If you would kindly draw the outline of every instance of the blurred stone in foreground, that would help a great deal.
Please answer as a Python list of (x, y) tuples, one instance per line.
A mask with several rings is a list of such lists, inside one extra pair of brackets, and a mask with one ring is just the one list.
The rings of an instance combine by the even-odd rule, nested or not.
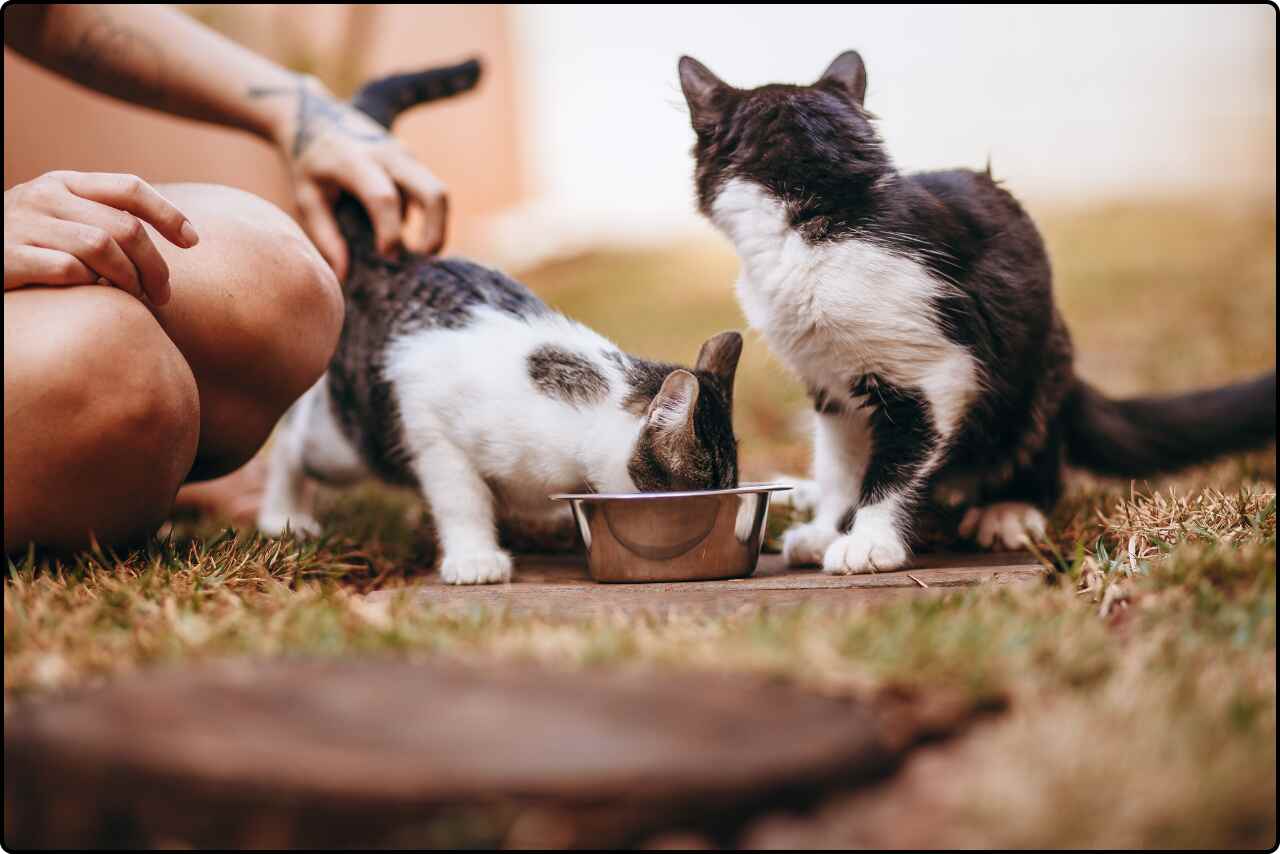
[(748, 819), (769, 810), (804, 808), (826, 792), (878, 779), (894, 770), (914, 744), (954, 732), (981, 710), (966, 700), (889, 691), (867, 698), (817, 696), (782, 683), (746, 677), (631, 669), (567, 672), (520, 665), (497, 667), (370, 659), (257, 663), (227, 661), (179, 670), (155, 670), (64, 697), (7, 703), (4, 739), (5, 843), (17, 847), (205, 847), (598, 847), (699, 838), (730, 845)]

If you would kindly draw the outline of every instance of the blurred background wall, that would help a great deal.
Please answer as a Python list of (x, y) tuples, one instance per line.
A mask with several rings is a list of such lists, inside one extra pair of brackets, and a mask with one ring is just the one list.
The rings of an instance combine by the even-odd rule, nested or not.
[[(454, 188), (455, 248), (517, 263), (597, 242), (643, 242), (704, 231), (691, 206), (689, 147), (692, 139), (675, 75), (678, 55), (692, 53), (736, 86), (814, 79), (837, 52), (853, 46), (862, 52), (870, 70), (869, 104), (900, 166), (910, 169), (994, 163), (995, 174), (1035, 206), (1075, 205), (1107, 198), (1212, 197), (1216, 202), (1275, 198), (1276, 12), (1265, 5), (1137, 7), (883, 6), (366, 6), (186, 5), (186, 11), (228, 35), (297, 69), (316, 73), (343, 95), (368, 76), (479, 54), (487, 61), (485, 84), (477, 95), (409, 115), (396, 132)], [(206, 128), (113, 103), (46, 74), (5, 50), (5, 188), (55, 167), (132, 171), (154, 180), (210, 180), (241, 186), (288, 204), (283, 174), (268, 147), (234, 132)]]

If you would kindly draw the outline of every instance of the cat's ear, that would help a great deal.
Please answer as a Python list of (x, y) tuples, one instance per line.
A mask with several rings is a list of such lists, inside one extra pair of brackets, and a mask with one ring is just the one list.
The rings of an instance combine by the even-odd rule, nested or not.
[(863, 59), (857, 51), (850, 50), (841, 54), (831, 63), (818, 81), (820, 83), (834, 83), (859, 106), (863, 105), (867, 84), (867, 74)]
[(736, 369), (741, 355), (743, 344), (742, 337), (737, 331), (727, 331), (718, 334), (709, 339), (702, 345), (695, 365), (696, 369), (714, 374), (721, 380), (727, 394), (731, 396)]
[(724, 94), (730, 88), (703, 64), (689, 56), (682, 56), (678, 64), (681, 87), (690, 109), (691, 120), (695, 128), (702, 124), (712, 124), (718, 120)]
[(668, 375), (648, 408), (646, 415), (646, 424), (662, 433), (671, 434), (692, 430), (693, 420), (699, 393), (699, 386), (696, 377), (687, 370), (677, 369)]

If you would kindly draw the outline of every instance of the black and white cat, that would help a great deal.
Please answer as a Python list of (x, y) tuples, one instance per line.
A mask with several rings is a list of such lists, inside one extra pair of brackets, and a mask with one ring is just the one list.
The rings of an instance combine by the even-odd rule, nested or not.
[(1106, 474), (1135, 476), (1188, 465), (1219, 454), (1264, 444), (1275, 436), (1276, 374), (1224, 388), (1167, 398), (1110, 400), (1075, 376), (1069, 335), (1052, 299), (1050, 265), (1038, 231), (1018, 202), (985, 172), (960, 170), (903, 175), (892, 164), (863, 105), (867, 79), (862, 57), (851, 51), (838, 56), (819, 80), (810, 86), (768, 85), (746, 91), (729, 86), (693, 58), (680, 59), (679, 74), (695, 131), (696, 189), (699, 208), (734, 244), (742, 262), (737, 294), (749, 322), (807, 385), (815, 404), (814, 473), (819, 495), (813, 521), (786, 532), (783, 552), (791, 565), (818, 563), (830, 573), (896, 568), (908, 560), (912, 519), (921, 501), (938, 496), (970, 507), (959, 528), (984, 546), (1015, 547), (1044, 532), (1045, 513), (1060, 495), (1063, 461)]
[[(497, 542), (496, 515), (540, 524), (568, 510), (547, 498), (549, 493), (588, 491), (619, 492), (726, 488), (738, 485), (737, 453), (731, 418), (733, 381), (743, 341), (737, 332), (723, 332), (704, 343), (693, 370), (627, 355), (602, 336), (554, 311), (519, 283), (497, 272), (460, 259), (443, 259), (402, 251), (390, 260), (376, 253), (369, 219), (356, 201), (344, 196), (336, 212), (353, 259), (346, 287), (346, 314), (340, 341), (327, 373), (286, 415), (270, 456), (268, 483), (257, 526), (266, 533), (319, 530), (306, 500), (307, 477), (342, 485), (372, 474), (392, 483), (417, 485), (430, 505), (442, 548), (440, 571), (445, 582), (460, 584), (508, 581), (513, 563)], [(471, 88), (479, 67), (473, 63), (374, 82), (353, 103), (385, 126), (410, 105)]]

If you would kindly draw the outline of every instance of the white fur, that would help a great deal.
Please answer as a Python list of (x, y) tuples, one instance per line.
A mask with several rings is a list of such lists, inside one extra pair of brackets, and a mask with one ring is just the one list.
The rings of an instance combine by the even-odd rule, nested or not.
[[(982, 374), (969, 352), (947, 339), (931, 306), (950, 284), (931, 274), (921, 262), (858, 238), (811, 246), (789, 226), (783, 206), (757, 185), (737, 177), (728, 181), (712, 204), (711, 219), (733, 242), (743, 263), (736, 291), (749, 323), (761, 332), (778, 357), (811, 388), (845, 401), (842, 415), (818, 415), (814, 447), (814, 473), (821, 491), (814, 522), (788, 532), (783, 549), (790, 563), (821, 563), (827, 572), (852, 572), (899, 567), (910, 557), (902, 535), (904, 506), (940, 463), (946, 447), (979, 389)], [(860, 504), (861, 483), (872, 448), (864, 410), (847, 404), (850, 378), (873, 371), (895, 385), (919, 389), (927, 398), (941, 443), (904, 490), (860, 508), (850, 534), (838, 537), (834, 526), (847, 508)]]
[[(402, 336), (388, 347), (386, 371), (400, 402), (405, 448), (433, 513), (442, 546), (441, 575), (446, 582), (462, 584), (500, 582), (511, 578), (511, 558), (498, 547), (495, 520), (500, 517), (542, 520), (569, 510), (546, 497), (551, 493), (580, 491), (588, 486), (603, 492), (635, 491), (627, 466), (644, 420), (621, 405), (629, 387), (620, 368), (601, 354), (618, 348), (588, 328), (555, 314), (522, 319), (491, 309), (477, 309), (465, 329), (434, 329)], [(258, 524), (264, 531), (277, 534), (287, 522), (296, 530), (316, 528), (302, 494), (303, 471), (343, 481), (362, 472), (356, 454), (333, 421), (323, 379), (292, 409), (272, 456), (270, 481)], [(609, 390), (604, 400), (575, 405), (537, 390), (529, 376), (528, 355), (545, 344), (588, 358), (608, 380)]]
[(835, 539), (824, 553), (822, 564), (824, 572), (835, 574), (847, 574), (897, 568), (903, 565), (909, 558), (909, 551), (900, 536), (895, 520), (895, 508), (883, 502), (878, 504), (859, 508), (857, 521), (851, 532)]

